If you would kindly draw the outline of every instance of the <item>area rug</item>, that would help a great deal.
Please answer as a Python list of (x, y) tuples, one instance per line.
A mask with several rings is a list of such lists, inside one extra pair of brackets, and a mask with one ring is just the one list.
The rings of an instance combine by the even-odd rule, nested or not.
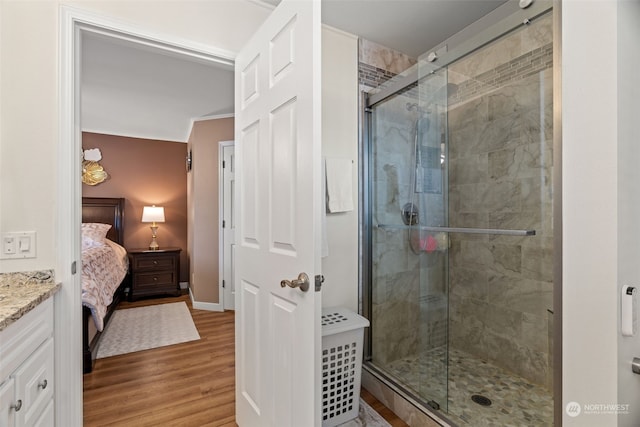
[(361, 398), (360, 401), (359, 413), (358, 417), (352, 420), (339, 425), (338, 427), (390, 427), (390, 424), (363, 400)]
[(199, 335), (187, 306), (185, 302), (172, 303), (118, 310), (115, 311), (102, 337), (98, 351), (97, 358), (102, 358), (144, 350), (201, 339)]

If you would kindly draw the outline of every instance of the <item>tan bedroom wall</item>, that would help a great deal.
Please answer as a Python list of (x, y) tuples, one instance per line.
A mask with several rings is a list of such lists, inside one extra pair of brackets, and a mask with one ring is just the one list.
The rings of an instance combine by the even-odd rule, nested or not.
[(234, 118), (229, 118), (195, 121), (188, 142), (188, 148), (192, 153), (192, 168), (187, 180), (189, 230), (188, 231), (188, 243), (190, 263), (190, 287), (194, 303), (220, 304), (219, 287), (219, 239), (218, 182), (219, 142), (234, 140)]
[(185, 167), (187, 144), (179, 142), (152, 140), (84, 132), (83, 137), (83, 149), (100, 148), (102, 155), (101, 164), (109, 175), (109, 180), (95, 186), (82, 185), (83, 197), (125, 197), (124, 245), (127, 249), (148, 247), (151, 237), (151, 231), (148, 224), (141, 222), (143, 206), (156, 204), (165, 208), (165, 223), (159, 225), (158, 234), (158, 242), (161, 248), (172, 246), (181, 248), (180, 282), (188, 282), (190, 269), (187, 253), (187, 175)]

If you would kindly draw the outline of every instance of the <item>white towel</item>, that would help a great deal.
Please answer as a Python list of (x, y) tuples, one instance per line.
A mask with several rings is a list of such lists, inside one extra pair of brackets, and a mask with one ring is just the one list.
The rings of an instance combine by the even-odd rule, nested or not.
[(354, 209), (352, 192), (352, 161), (349, 159), (332, 159), (326, 158), (326, 183), (327, 187), (326, 192), (328, 212), (333, 213), (351, 211)]

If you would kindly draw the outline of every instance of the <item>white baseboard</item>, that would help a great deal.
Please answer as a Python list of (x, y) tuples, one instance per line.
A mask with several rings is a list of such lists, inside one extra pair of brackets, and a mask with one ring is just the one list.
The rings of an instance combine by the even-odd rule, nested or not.
[(221, 312), (224, 311), (223, 305), (219, 303), (199, 302), (195, 301), (194, 296), (191, 290), (192, 289), (189, 289), (189, 293), (193, 308), (196, 309), (204, 310), (209, 311), (217, 311)]

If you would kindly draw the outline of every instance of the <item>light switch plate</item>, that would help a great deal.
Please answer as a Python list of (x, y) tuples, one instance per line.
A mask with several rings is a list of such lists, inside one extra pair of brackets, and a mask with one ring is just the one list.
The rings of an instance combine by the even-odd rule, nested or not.
[(29, 231), (27, 232), (6, 232), (1, 234), (0, 241), (0, 259), (11, 259), (32, 258), (36, 257), (36, 231)]

